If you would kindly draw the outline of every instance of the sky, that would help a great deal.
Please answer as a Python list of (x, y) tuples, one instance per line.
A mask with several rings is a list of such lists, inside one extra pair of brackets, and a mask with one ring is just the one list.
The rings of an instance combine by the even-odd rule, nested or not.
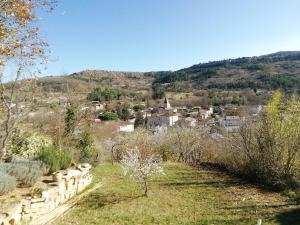
[(300, 0), (294, 0), (144, 0), (60, 0), (58, 6), (52, 14), (39, 13), (43, 19), (41, 23), (42, 35), (49, 42), (51, 52), (47, 70), (42, 75), (62, 75), (89, 69), (95, 69), (119, 71), (145, 71), (176, 70), (202, 62), (247, 56), (253, 56), (289, 50), (300, 50)]

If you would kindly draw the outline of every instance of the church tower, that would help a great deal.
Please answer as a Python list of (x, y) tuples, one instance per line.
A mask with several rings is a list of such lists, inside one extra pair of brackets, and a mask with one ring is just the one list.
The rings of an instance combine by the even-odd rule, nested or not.
[(166, 97), (164, 101), (165, 109), (171, 109), (171, 106), (167, 97)]

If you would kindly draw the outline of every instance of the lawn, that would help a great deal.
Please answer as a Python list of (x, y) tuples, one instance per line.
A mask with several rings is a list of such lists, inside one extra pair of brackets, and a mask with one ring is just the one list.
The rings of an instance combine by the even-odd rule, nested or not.
[(300, 207), (296, 205), (287, 198), (277, 193), (266, 192), (229, 176), (222, 172), (213, 170), (203, 169), (197, 170), (183, 164), (175, 163), (166, 163), (164, 166), (166, 175), (154, 177), (151, 183), (149, 197), (142, 196), (142, 191), (139, 186), (123, 176), (121, 167), (118, 165), (112, 166), (108, 164), (99, 165), (94, 171), (95, 176), (94, 182), (102, 181), (104, 185), (100, 188), (81, 201), (70, 211), (53, 224), (66, 225), (84, 225), (95, 224), (104, 225), (108, 224), (121, 225), (129, 225), (140, 224), (144, 225), (161, 224), (183, 224), (190, 225), (197, 224), (232, 225), (243, 224), (256, 225), (258, 219), (262, 219), (263, 224), (274, 224), (293, 225), (300, 224)]

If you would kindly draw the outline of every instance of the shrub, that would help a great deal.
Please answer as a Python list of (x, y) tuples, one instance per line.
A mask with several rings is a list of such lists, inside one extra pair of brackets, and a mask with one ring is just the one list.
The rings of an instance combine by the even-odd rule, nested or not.
[(99, 118), (102, 120), (108, 121), (109, 120), (116, 120), (118, 119), (118, 115), (116, 113), (112, 112), (104, 112), (103, 114), (99, 115)]
[(31, 134), (22, 130), (17, 129), (13, 134), (11, 138), (6, 147), (8, 152), (8, 157), (11, 159), (15, 158), (16, 159), (33, 159), (36, 155), (37, 151), (43, 146), (48, 146), (52, 144), (52, 142), (50, 138), (44, 136), (37, 133), (35, 133)]
[(228, 167), (234, 171), (259, 182), (280, 189), (297, 186), (295, 180), (299, 173), (299, 168), (300, 142), (300, 102), (294, 97), (285, 102), (280, 92), (275, 92), (274, 96), (263, 111), (257, 124), (246, 124), (241, 127), (239, 136), (233, 142), (230, 155), (233, 160), (229, 163)]
[(12, 176), (9, 175), (2, 171), (0, 171), (0, 178), (1, 176), (0, 183), (0, 195), (3, 195), (8, 193), (12, 191), (16, 188), (16, 179)]
[(139, 111), (136, 116), (135, 122), (134, 123), (134, 127), (137, 128), (145, 125), (145, 120), (143, 116), (143, 113)]
[(7, 173), (17, 179), (19, 185), (24, 186), (33, 186), (41, 176), (47, 172), (47, 170), (44, 164), (40, 162), (36, 161), (13, 161), (13, 162), (5, 164), (6, 170)]
[(119, 106), (116, 108), (117, 114), (119, 118), (125, 121), (129, 119), (130, 117), (130, 113), (128, 109), (128, 106), (126, 105), (122, 105), (124, 106)]
[(69, 168), (72, 162), (72, 158), (70, 154), (68, 152), (64, 151), (63, 151), (59, 153), (60, 161), (60, 169), (65, 169)]
[(145, 109), (145, 106), (140, 104), (137, 104), (139, 105), (135, 105), (133, 108), (135, 112), (136, 111), (137, 112)]
[(78, 147), (80, 150), (80, 162), (88, 162), (92, 163), (95, 160), (96, 156), (96, 149), (94, 143), (94, 141), (91, 136), (88, 132), (84, 132), (81, 136)]
[(60, 162), (59, 155), (56, 151), (56, 149), (52, 146), (48, 147), (44, 147), (39, 150), (38, 155), (37, 159), (40, 160), (46, 164), (49, 168), (49, 173), (52, 173), (60, 169)]
[(48, 147), (44, 147), (39, 150), (37, 159), (45, 163), (49, 168), (49, 173), (52, 173), (58, 170), (67, 168), (71, 165), (72, 159), (71, 155), (68, 152), (64, 151), (60, 151), (55, 148), (55, 146), (52, 146)]
[(71, 104), (67, 109), (65, 117), (65, 136), (73, 134), (74, 131), (76, 126), (77, 117), (76, 112), (76, 108)]

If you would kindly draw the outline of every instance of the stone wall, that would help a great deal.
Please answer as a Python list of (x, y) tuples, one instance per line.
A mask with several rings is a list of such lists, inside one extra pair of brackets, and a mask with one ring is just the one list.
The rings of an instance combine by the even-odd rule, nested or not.
[(48, 183), (49, 189), (42, 191), (41, 196), (37, 197), (26, 197), (18, 202), (13, 204), (9, 208), (5, 209), (5, 212), (0, 212), (0, 225), (8, 225), (19, 224), (22, 222), (28, 222), (41, 216), (46, 214), (53, 210), (61, 204), (65, 202), (81, 191), (90, 184), (92, 180), (92, 176), (90, 173), (91, 166), (88, 164), (81, 164), (74, 168), (59, 172), (53, 174), (52, 181)]

